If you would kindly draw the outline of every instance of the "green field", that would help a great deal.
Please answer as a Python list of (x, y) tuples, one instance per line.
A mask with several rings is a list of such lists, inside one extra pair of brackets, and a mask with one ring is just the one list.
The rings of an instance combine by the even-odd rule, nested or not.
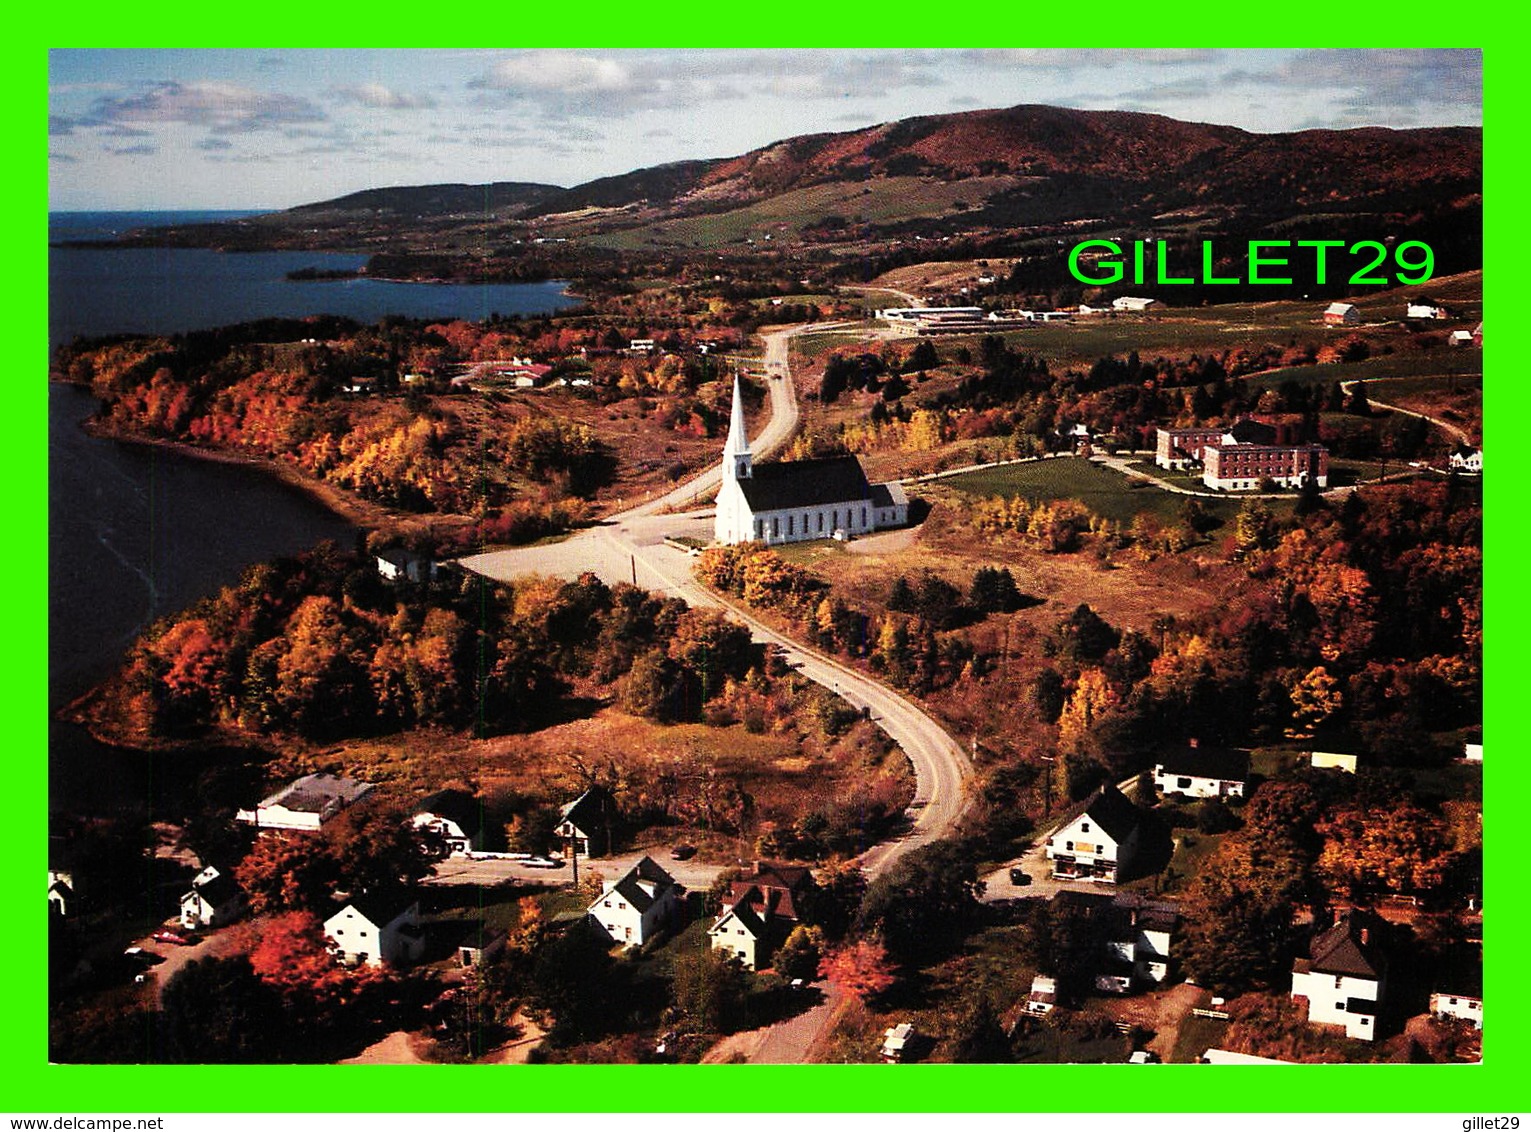
[[(936, 482), (967, 494), (981, 496), (1023, 496), (1032, 500), (1075, 499), (1099, 516), (1128, 523), (1138, 514), (1148, 512), (1167, 523), (1178, 521), (1187, 498), (1126, 477), (1088, 461), (1075, 458), (1058, 458), (975, 471)], [(1237, 514), (1238, 499), (1209, 498), (1198, 501), (1225, 522)]]
[[(808, 186), (728, 211), (679, 218), (591, 235), (585, 240), (590, 246), (624, 250), (660, 247), (718, 248), (745, 242), (748, 238), (761, 245), (769, 235), (777, 242), (795, 240), (800, 231), (832, 217), (842, 217), (849, 223), (883, 224), (911, 219), (940, 217), (969, 206), (977, 206), (994, 193), (1013, 187), (1021, 180), (1013, 176), (973, 177), (958, 181), (942, 181), (926, 177), (908, 176), (879, 178), (865, 183), (834, 183)], [(570, 235), (578, 235), (584, 222), (576, 221), (567, 228)]]
[(1396, 377), (1407, 377), (1446, 382), (1452, 377), (1472, 376), (1481, 380), (1483, 369), (1482, 351), (1474, 349), (1458, 348), (1407, 354), (1374, 356), (1361, 362), (1346, 364), (1337, 363), (1290, 367), (1251, 375), (1247, 379), (1250, 389), (1276, 388), (1288, 380), (1307, 385), (1356, 380), (1389, 382)]

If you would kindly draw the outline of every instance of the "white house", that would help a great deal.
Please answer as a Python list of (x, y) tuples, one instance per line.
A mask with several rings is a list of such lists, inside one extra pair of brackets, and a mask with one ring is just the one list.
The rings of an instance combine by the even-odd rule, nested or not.
[(708, 931), (710, 947), (740, 960), (748, 969), (757, 970), (767, 965), (773, 952), (800, 921), (802, 904), (809, 898), (813, 885), (810, 869), (802, 866), (788, 866), (757, 862), (754, 873), (732, 882), (729, 893), (724, 896), (718, 919)]
[(1407, 306), (1406, 319), (1442, 320), (1449, 317), (1445, 308), (1433, 304), (1409, 303)]
[(679, 912), (683, 890), (667, 872), (646, 855), (587, 908), (588, 914), (613, 941), (641, 947)]
[(1459, 329), (1451, 332), (1448, 338), (1448, 345), (1454, 347), (1466, 347), (1474, 344), (1473, 332), (1465, 329)]
[(1164, 983), (1169, 973), (1172, 937), (1179, 920), (1178, 908), (1172, 903), (1149, 900), (1135, 893), (1114, 894), (1064, 891), (1054, 896), (1054, 907), (1068, 911), (1073, 922), (1080, 926), (1094, 959), (1094, 988), (1101, 993), (1123, 994)]
[(504, 950), (507, 944), (507, 933), (502, 930), (492, 930), (481, 922), (473, 925), (458, 946), (457, 953), (459, 966), (466, 968), (477, 966), (492, 960)]
[(1358, 758), (1355, 754), (1346, 754), (1314, 751), (1310, 753), (1310, 765), (1315, 768), (1335, 768), (1351, 774), (1356, 773)]
[(343, 963), (379, 967), (384, 965), (399, 966), (420, 960), (424, 950), (424, 935), (419, 926), (419, 902), (411, 902), (401, 908), (398, 903), (368, 896), (355, 897), (323, 924), (324, 935), (331, 941), (331, 950)]
[(1341, 302), (1333, 302), (1323, 311), (1323, 320), (1326, 325), (1354, 325), (1359, 323), (1360, 317), (1358, 309), (1352, 304)]
[(1482, 995), (1470, 996), (1437, 991), (1431, 994), (1429, 1002), (1429, 1010), (1434, 1015), (1457, 1018), (1472, 1022), (1480, 1031), (1483, 1027)]
[(1057, 991), (1056, 980), (1050, 976), (1038, 975), (1033, 979), (1026, 1003), (1026, 1012), (1035, 1015), (1046, 1015), (1055, 1009), (1057, 1002)]
[(1457, 446), (1450, 454), (1450, 467), (1455, 470), (1478, 474), (1482, 472), (1483, 457), (1481, 448), (1476, 448), (1464, 443)]
[(1373, 1041), (1380, 1002), (1385, 990), (1385, 960), (1375, 937), (1378, 921), (1357, 909), (1340, 914), (1333, 925), (1312, 939), (1309, 958), (1295, 961), (1290, 996), (1308, 1000), (1308, 1022), (1343, 1026), (1347, 1037)]
[(394, 548), (376, 555), (378, 573), (385, 581), (418, 583), (435, 580), (439, 571), (439, 565), (428, 557), (403, 548)]
[(714, 536), (717, 543), (732, 544), (755, 541), (771, 544), (859, 535), (908, 523), (908, 500), (898, 483), (869, 484), (858, 458), (849, 456), (754, 465), (745, 426), (740, 387), (735, 379), (730, 426), (723, 456), (721, 486), (717, 497)]
[(1180, 794), (1200, 798), (1244, 797), (1249, 774), (1249, 755), (1245, 751), (1200, 746), (1194, 738), (1185, 749), (1166, 756), (1154, 767), (1155, 786), (1166, 794)]
[(412, 820), (413, 827), (418, 831), (429, 831), (441, 839), (448, 856), (464, 856), (482, 848), (481, 804), (476, 798), (462, 791), (449, 789), (436, 792), (422, 799), (417, 805)]
[(1482, 763), (1483, 757), (1483, 748), (1481, 743), (1464, 743), (1464, 760), (1468, 762)]
[(180, 901), (180, 921), (184, 928), (220, 927), (238, 918), (245, 910), (244, 898), (232, 877), (221, 872), (215, 866), (207, 866), (193, 880), (190, 890), (183, 894)]
[(74, 876), (72, 871), (50, 868), (48, 876), (49, 882), (48, 896), (50, 913), (67, 918), (76, 908), (76, 898), (74, 886)]
[(1114, 898), (1106, 920), (1106, 967), (1096, 975), (1096, 989), (1116, 993), (1127, 993), (1139, 987), (1162, 985), (1168, 977), (1172, 939), (1179, 917), (1174, 904), (1143, 899), (1135, 894), (1123, 893)]
[(1137, 809), (1115, 786), (1107, 784), (1089, 798), (1079, 814), (1058, 827), (1048, 839), (1045, 850), (1046, 859), (1053, 861), (1053, 877), (1063, 879), (1096, 880), (1115, 883), (1121, 873), (1128, 872), (1139, 845), (1141, 821)]
[(319, 773), (303, 776), (260, 802), (254, 810), (239, 810), (235, 819), (265, 830), (317, 831), (322, 825), (348, 806), (354, 804), (372, 791), (372, 784), (340, 776)]
[(611, 852), (614, 828), (619, 816), (615, 801), (607, 789), (599, 785), (593, 785), (577, 798), (562, 807), (554, 833), (565, 846), (571, 846), (574, 855), (599, 855)]
[(1136, 297), (1120, 297), (1112, 301), (1112, 309), (1118, 312), (1143, 313), (1158, 305), (1156, 300), (1150, 298)]
[(1269, 1064), (1276, 1065), (1297, 1064), (1286, 1060), (1264, 1057), (1216, 1048), (1209, 1048), (1201, 1055), (1200, 1062), (1206, 1064)]

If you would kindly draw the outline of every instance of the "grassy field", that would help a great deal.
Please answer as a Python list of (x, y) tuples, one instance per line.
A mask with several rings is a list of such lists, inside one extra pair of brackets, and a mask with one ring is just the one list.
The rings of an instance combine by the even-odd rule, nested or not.
[(1414, 353), (1375, 356), (1360, 362), (1344, 364), (1338, 363), (1288, 367), (1252, 375), (1247, 378), (1250, 389), (1277, 388), (1288, 380), (1307, 385), (1357, 380), (1387, 382), (1396, 377), (1426, 377), (1446, 382), (1453, 376), (1474, 376), (1481, 381), (1483, 366), (1482, 352), (1477, 349), (1444, 349)]
[[(1032, 500), (1075, 499), (1100, 516), (1127, 523), (1138, 514), (1147, 512), (1168, 523), (1178, 520), (1187, 498), (1126, 477), (1083, 459), (1060, 458), (982, 470), (948, 478), (938, 482), (970, 496), (1021, 495)], [(1233, 499), (1204, 499), (1199, 502), (1225, 522), (1235, 516), (1239, 504)]]
[(592, 235), (586, 240), (591, 246), (627, 250), (657, 247), (719, 248), (751, 240), (762, 244), (768, 235), (779, 241), (795, 238), (802, 230), (835, 216), (850, 222), (880, 224), (909, 219), (939, 217), (979, 203), (992, 194), (1015, 185), (1017, 177), (974, 177), (956, 183), (918, 177), (885, 177), (865, 183), (837, 183), (808, 186), (728, 211), (668, 220)]

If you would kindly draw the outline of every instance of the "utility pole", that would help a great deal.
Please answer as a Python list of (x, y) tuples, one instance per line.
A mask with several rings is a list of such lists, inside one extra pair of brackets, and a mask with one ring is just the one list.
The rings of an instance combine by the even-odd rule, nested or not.
[(630, 559), (632, 579), (632, 583), (635, 589), (637, 585), (636, 568), (636, 562), (635, 555), (630, 555)]
[(572, 829), (568, 836), (570, 855), (572, 861), (573, 873), (573, 885), (577, 890), (578, 884), (578, 860), (577, 843)]
[(1046, 775), (1044, 793), (1044, 817), (1050, 816), (1052, 767), (1056, 757), (1044, 755), (1040, 756), (1046, 765)]

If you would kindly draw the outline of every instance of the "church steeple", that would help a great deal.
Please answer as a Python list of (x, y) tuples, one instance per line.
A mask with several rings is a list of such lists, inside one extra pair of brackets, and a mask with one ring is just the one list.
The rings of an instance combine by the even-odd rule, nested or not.
[(740, 384), (737, 374), (734, 381), (730, 425), (725, 447), (723, 462), (723, 474), (734, 479), (749, 479), (752, 471), (752, 456), (745, 424)]

